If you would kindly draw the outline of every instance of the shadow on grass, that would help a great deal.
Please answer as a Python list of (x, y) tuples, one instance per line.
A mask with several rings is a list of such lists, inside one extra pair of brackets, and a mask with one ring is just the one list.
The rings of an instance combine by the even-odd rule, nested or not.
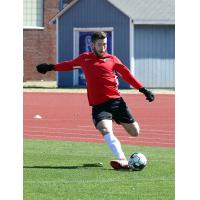
[(104, 166), (100, 163), (92, 163), (90, 164), (85, 164), (78, 166), (48, 166), (50, 165), (44, 166), (46, 165), (42, 166), (25, 166), (22, 168), (37, 169), (75, 169), (86, 168), (99, 167), (97, 168), (102, 167)]
[[(123, 172), (127, 173), (134, 172), (128, 169), (122, 169), (116, 170), (112, 168), (108, 168), (110, 169), (103, 169), (101, 170), (110, 171), (119, 172)], [(136, 171), (135, 170), (135, 172), (136, 172)]]
[(102, 168), (102, 171), (103, 170), (108, 171), (122, 172), (126, 172), (130, 173), (131, 171), (126, 169), (122, 169), (118, 170), (112, 169), (113, 168), (109, 169), (103, 168), (101, 167), (104, 167), (101, 165), (100, 167), (99, 163), (94, 163), (96, 164), (85, 164), (78, 166), (44, 166), (46, 165), (42, 166), (25, 166), (22, 168), (29, 169), (55, 169), (68, 170), (73, 169), (71, 170), (76, 169), (81, 169), (85, 168), (85, 169), (90, 168)]

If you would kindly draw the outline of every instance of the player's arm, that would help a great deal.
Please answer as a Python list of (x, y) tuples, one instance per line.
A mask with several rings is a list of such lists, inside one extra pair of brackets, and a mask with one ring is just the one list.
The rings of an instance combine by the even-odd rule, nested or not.
[(81, 64), (82, 56), (80, 56), (72, 60), (66, 61), (56, 64), (51, 64), (43, 63), (36, 66), (38, 72), (44, 74), (49, 71), (67, 71), (75, 69), (80, 68)]
[(129, 69), (116, 57), (115, 56), (115, 61), (114, 70), (115, 70), (121, 75), (123, 79), (127, 82), (133, 87), (137, 89), (142, 93), (145, 95), (146, 99), (150, 102), (154, 100), (154, 98), (155, 98), (153, 93), (149, 90), (144, 87), (142, 83), (137, 80), (131, 73)]

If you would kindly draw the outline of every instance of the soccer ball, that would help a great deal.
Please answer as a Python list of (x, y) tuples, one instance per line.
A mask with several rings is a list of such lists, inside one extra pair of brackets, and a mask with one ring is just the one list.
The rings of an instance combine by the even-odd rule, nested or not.
[(131, 170), (138, 171), (142, 170), (146, 165), (147, 163), (147, 159), (144, 154), (140, 153), (134, 153), (129, 157), (128, 161), (128, 165)]

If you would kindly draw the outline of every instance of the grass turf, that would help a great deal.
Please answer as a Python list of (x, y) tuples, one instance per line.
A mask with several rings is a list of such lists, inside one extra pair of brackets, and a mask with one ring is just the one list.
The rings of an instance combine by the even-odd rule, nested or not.
[[(113, 157), (106, 144), (85, 143), (56, 141), (28, 140), (24, 140), (24, 200), (114, 200), (128, 200), (132, 199), (137, 200), (171, 200), (175, 199), (174, 166), (174, 148), (145, 147), (141, 146), (123, 145), (123, 148), (127, 155), (129, 155), (133, 152), (141, 152), (145, 154), (148, 160), (148, 164), (144, 170), (139, 172), (120, 171), (116, 171), (111, 168), (109, 164), (110, 161)], [(91, 165), (98, 162), (103, 162), (103, 167), (95, 167)]]

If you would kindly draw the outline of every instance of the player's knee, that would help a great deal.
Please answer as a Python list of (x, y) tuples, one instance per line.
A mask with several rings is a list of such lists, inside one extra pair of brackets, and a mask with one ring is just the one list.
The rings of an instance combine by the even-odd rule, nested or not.
[(112, 121), (110, 120), (103, 120), (99, 122), (96, 127), (101, 133), (103, 135), (107, 134), (108, 133), (112, 132)]
[(111, 132), (112, 131), (110, 127), (102, 126), (97, 126), (97, 129), (102, 133), (100, 134), (104, 135)]
[(107, 128), (103, 128), (99, 129), (99, 130), (103, 136), (111, 132), (112, 131)]

